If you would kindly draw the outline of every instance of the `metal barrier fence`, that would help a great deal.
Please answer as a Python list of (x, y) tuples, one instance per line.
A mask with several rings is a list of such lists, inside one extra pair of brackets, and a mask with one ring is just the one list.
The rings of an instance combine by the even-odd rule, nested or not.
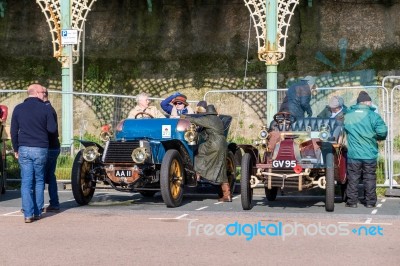
[[(381, 146), (381, 158), (378, 171), (385, 178), (379, 181), (379, 186), (396, 186), (400, 175), (399, 161), (400, 143), (400, 136), (393, 133), (399, 132), (394, 115), (393, 108), (397, 102), (393, 102), (395, 93), (400, 89), (396, 86), (391, 92), (390, 97), (391, 101), (389, 106), (389, 94), (387, 89), (382, 86), (339, 87), (317, 88), (318, 93), (312, 97), (311, 105), (313, 110), (313, 116), (318, 115), (326, 106), (333, 95), (339, 95), (343, 97), (348, 107), (356, 103), (356, 99), (360, 91), (364, 90), (369, 93), (378, 111), (389, 127), (389, 137)], [(220, 113), (231, 115), (233, 119), (229, 137), (249, 143), (256, 138), (261, 126), (269, 124), (266, 120), (266, 97), (269, 90), (264, 89), (252, 90), (213, 90), (206, 92), (203, 98), (210, 104), (214, 104)], [(125, 118), (136, 103), (135, 96), (116, 95), (110, 94), (78, 93), (73, 92), (74, 102), (73, 134), (76, 139), (96, 139), (99, 135), (101, 125), (106, 124), (116, 125), (121, 119)], [(9, 107), (9, 117), (5, 125), (10, 125), (13, 108), (20, 103), (27, 97), (26, 90), (0, 90), (0, 102)], [(57, 177), (63, 179), (69, 179), (72, 157), (68, 155), (61, 155), (58, 161), (57, 170)], [(62, 92), (49, 90), (49, 98), (58, 115), (59, 124), (61, 123)], [(287, 89), (278, 89), (278, 98), (281, 103)], [(11, 167), (9, 177), (19, 176), (19, 171)], [(164, 98), (150, 98), (159, 109), (159, 102)], [(197, 100), (192, 99), (188, 102), (194, 107)], [(76, 142), (74, 152), (79, 151), (79, 143)], [(12, 164), (12, 159), (8, 157), (8, 161)], [(62, 132), (60, 124), (58, 131)]]

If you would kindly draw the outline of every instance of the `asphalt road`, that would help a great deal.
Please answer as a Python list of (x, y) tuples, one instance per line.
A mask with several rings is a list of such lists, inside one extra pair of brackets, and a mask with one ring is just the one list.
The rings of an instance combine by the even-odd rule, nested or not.
[(175, 208), (166, 208), (159, 193), (151, 198), (145, 198), (137, 193), (123, 193), (112, 190), (97, 190), (91, 203), (86, 206), (77, 206), (70, 190), (59, 191), (62, 212), (44, 214), (42, 219), (31, 224), (25, 224), (20, 209), (21, 200), (19, 191), (9, 191), (1, 197), (0, 208), (0, 244), (1, 256), (0, 265), (175, 265), (268, 265), (272, 264), (287, 265), (332, 265), (340, 263), (347, 265), (399, 265), (400, 259), (399, 241), (400, 237), (400, 198), (380, 198), (376, 208), (368, 209), (361, 205), (356, 209), (344, 207), (344, 203), (336, 202), (334, 213), (326, 213), (324, 207), (324, 196), (312, 195), (297, 195), (279, 196), (276, 201), (269, 203), (262, 194), (255, 195), (255, 205), (252, 210), (242, 211), (239, 195), (235, 195), (233, 203), (218, 203), (216, 195), (210, 194), (206, 195), (186, 194), (182, 206)]

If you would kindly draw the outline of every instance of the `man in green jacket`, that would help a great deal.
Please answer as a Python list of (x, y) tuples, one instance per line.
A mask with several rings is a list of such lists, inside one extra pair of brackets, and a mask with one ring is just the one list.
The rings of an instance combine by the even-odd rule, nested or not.
[(365, 207), (370, 208), (375, 207), (377, 199), (376, 192), (376, 173), (378, 153), (378, 141), (386, 139), (387, 133), (387, 127), (385, 123), (378, 113), (374, 112), (375, 108), (371, 106), (372, 102), (370, 96), (365, 91), (361, 91), (357, 99), (357, 104), (350, 107), (345, 114), (344, 126), (347, 137), (348, 146), (347, 161), (347, 172), (348, 184), (346, 192), (348, 199), (346, 203), (346, 207), (351, 207), (356, 208), (358, 201), (358, 191), (357, 187), (360, 179), (362, 176), (365, 192)]

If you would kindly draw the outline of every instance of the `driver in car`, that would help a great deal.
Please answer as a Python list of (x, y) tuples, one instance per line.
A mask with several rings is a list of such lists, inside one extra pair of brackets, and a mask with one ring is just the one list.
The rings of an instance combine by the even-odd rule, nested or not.
[(165, 118), (165, 116), (154, 106), (149, 106), (150, 101), (149, 96), (147, 93), (142, 92), (137, 95), (136, 98), (137, 105), (129, 112), (128, 118)]

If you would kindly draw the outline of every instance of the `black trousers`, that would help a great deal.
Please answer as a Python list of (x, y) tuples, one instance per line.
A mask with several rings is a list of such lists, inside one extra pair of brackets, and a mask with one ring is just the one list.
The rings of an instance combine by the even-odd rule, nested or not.
[(348, 198), (347, 202), (350, 204), (354, 204), (358, 203), (358, 186), (361, 176), (363, 180), (364, 189), (365, 193), (365, 204), (375, 205), (377, 201), (376, 190), (376, 175), (377, 163), (376, 159), (370, 160), (347, 159), (347, 175), (348, 183), (346, 193)]

